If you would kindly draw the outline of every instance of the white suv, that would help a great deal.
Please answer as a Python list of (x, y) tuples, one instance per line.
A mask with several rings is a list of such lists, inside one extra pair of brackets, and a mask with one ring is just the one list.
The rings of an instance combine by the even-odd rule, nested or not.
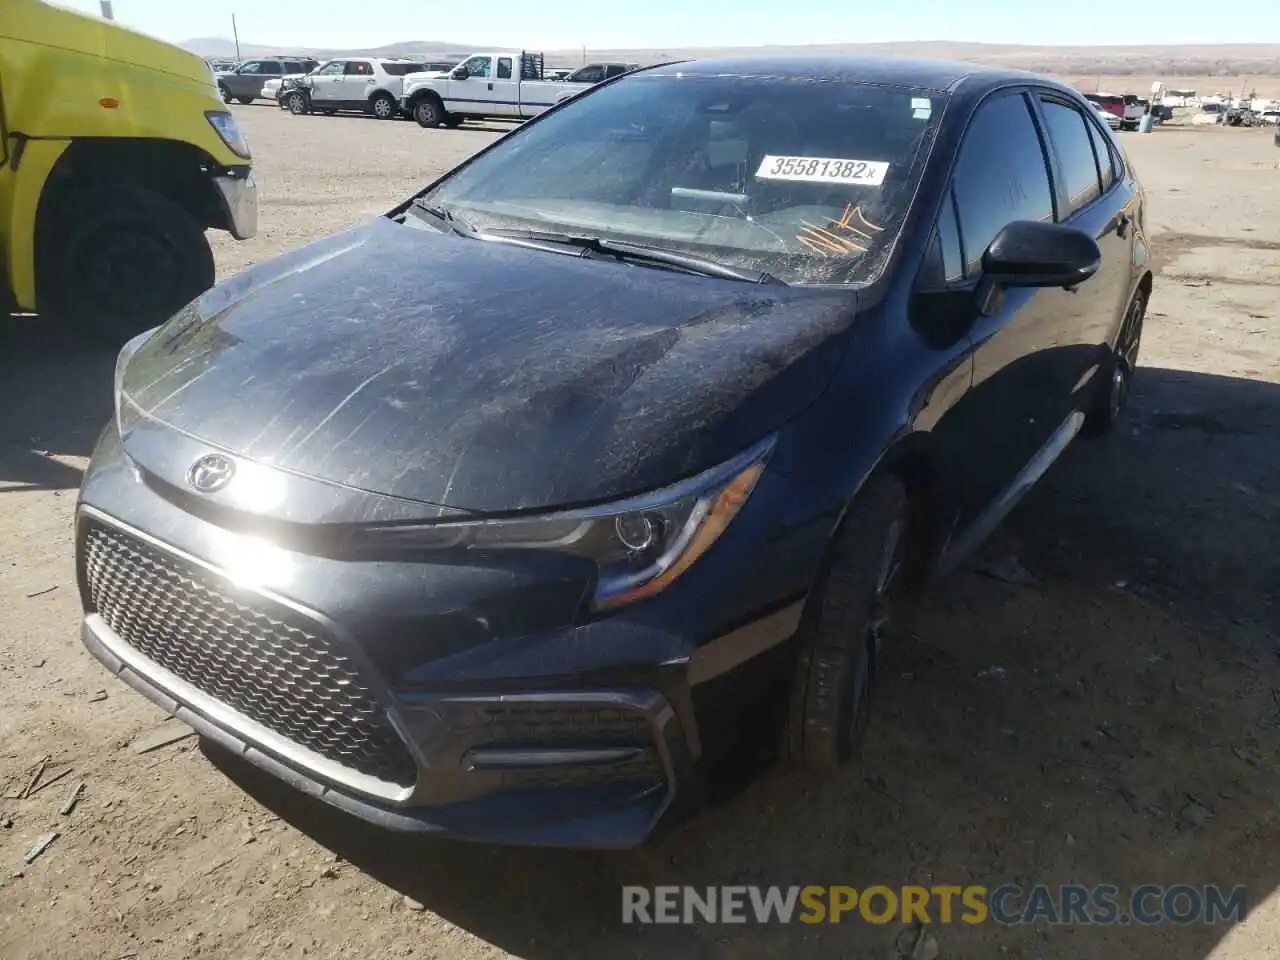
[[(424, 60), (356, 57), (332, 60), (291, 85), (282, 102), (292, 113), (320, 112), (331, 113), (340, 110), (357, 110), (369, 113), (380, 119), (392, 119), (402, 115), (399, 104), (405, 76), (430, 71), (435, 65)], [(303, 96), (293, 96), (295, 91)]]

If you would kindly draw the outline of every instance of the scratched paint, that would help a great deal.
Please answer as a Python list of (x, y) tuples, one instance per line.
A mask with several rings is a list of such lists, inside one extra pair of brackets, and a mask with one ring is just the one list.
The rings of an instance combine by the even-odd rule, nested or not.
[(134, 404), (156, 421), (225, 449), (294, 473), (384, 494), (478, 511), (528, 509), (608, 498), (667, 483), (731, 456), (805, 407), (822, 389), (834, 364), (838, 334), (853, 321), (854, 292), (752, 285), (689, 276), (442, 235), (380, 219), (232, 280), (143, 346), (128, 368), (124, 388)]

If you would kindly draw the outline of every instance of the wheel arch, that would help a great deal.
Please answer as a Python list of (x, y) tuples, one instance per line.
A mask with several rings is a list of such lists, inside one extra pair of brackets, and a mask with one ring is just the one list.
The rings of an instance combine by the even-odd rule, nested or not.
[(901, 482), (907, 495), (909, 515), (908, 580), (913, 587), (923, 584), (939, 552), (944, 535), (939, 492), (937, 456), (932, 437), (927, 431), (917, 430), (896, 436), (843, 496), (843, 505), (828, 534), (828, 555), (824, 555), (819, 570), (825, 570), (828, 564), (830, 545), (834, 543), (845, 523), (850, 510), (873, 476), (888, 474)]
[(227, 214), (211, 175), (222, 166), (200, 148), (182, 141), (139, 138), (86, 138), (72, 141), (56, 160), (42, 189), (34, 223), (34, 276), (37, 299), (41, 282), (41, 252), (56, 240), (57, 222), (80, 191), (115, 186), (128, 186), (150, 190), (182, 206), (203, 228), (228, 229)]
[(424, 100), (430, 99), (435, 101), (440, 104), (442, 108), (444, 102), (438, 91), (431, 88), (425, 88), (414, 91), (408, 98), (408, 106), (411, 111), (416, 105)]

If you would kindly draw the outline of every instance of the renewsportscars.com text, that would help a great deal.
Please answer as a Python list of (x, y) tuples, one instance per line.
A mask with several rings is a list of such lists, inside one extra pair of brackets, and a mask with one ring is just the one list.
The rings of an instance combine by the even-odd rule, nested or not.
[(722, 886), (718, 887), (630, 886), (622, 887), (622, 919), (624, 923), (661, 924), (729, 923), (793, 923), (818, 924), (839, 922), (950, 924), (1052, 925), (1207, 924), (1244, 921), (1247, 912), (1245, 888), (1182, 884), (1167, 886), (1144, 884), (1125, 891), (1113, 884), (1022, 887), (1007, 883), (996, 887), (947, 885), (890, 887), (879, 885), (859, 889), (851, 886)]

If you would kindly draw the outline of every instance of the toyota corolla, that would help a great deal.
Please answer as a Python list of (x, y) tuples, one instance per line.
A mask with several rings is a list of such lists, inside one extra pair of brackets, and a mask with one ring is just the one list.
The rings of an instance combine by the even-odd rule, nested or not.
[(854, 758), (897, 605), (968, 555), (1082, 429), (1104, 431), (1121, 413), (1133, 379), (1150, 283), (1141, 189), (1113, 136), (1078, 92), (1042, 77), (945, 63), (866, 59), (749, 59), (666, 64), (605, 82), (500, 140), (384, 216), (242, 272), (125, 347), (116, 366), (115, 411), (86, 472), (76, 516), (84, 643), (113, 673), (199, 731), (303, 791), (383, 826), (507, 843), (634, 846), (701, 796), (710, 772), (760, 718), (777, 716), (776, 741), (799, 767), (832, 771)]

